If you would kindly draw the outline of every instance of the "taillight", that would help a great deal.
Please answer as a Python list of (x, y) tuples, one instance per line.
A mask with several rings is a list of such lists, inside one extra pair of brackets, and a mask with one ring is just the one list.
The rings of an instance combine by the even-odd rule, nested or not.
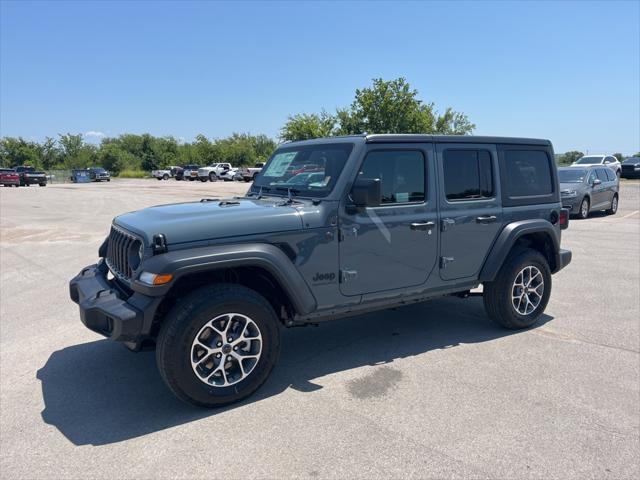
[(559, 222), (561, 230), (562, 229), (567, 229), (569, 225), (569, 210), (564, 208), (563, 207), (560, 211)]

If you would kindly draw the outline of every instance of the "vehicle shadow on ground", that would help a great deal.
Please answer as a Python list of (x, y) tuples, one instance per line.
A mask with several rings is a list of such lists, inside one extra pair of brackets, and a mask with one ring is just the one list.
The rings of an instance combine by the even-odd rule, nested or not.
[[(271, 376), (258, 392), (242, 402), (223, 408), (210, 410), (189, 406), (174, 398), (163, 383), (156, 368), (154, 352), (131, 353), (122, 346), (106, 339), (68, 347), (53, 353), (36, 375), (41, 382), (45, 407), (41, 414), (45, 422), (54, 426), (75, 445), (103, 445), (122, 441), (207, 417), (279, 394), (291, 387), (305, 393), (323, 388), (312, 381), (333, 373), (370, 365), (387, 365), (397, 359), (420, 355), (433, 350), (450, 348), (463, 344), (484, 342), (519, 333), (494, 326), (485, 315), (480, 297), (465, 300), (446, 298), (426, 303), (325, 323), (318, 326), (283, 330), (281, 358)], [(537, 327), (552, 319), (544, 314)]]

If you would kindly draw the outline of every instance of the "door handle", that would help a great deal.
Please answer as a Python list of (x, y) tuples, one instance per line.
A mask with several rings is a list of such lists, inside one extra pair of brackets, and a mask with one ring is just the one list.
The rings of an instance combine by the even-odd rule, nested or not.
[(482, 216), (476, 217), (476, 221), (477, 223), (486, 224), (492, 223), (496, 221), (497, 217), (493, 215), (489, 215), (491, 216)]
[(423, 231), (428, 230), (435, 227), (435, 223), (431, 221), (427, 221), (429, 222), (415, 222), (410, 224), (411, 231), (412, 230), (421, 230)]

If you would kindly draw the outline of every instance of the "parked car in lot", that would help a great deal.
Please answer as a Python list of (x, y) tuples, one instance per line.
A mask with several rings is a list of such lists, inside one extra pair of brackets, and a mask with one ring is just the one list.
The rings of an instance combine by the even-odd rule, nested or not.
[[(562, 207), (552, 145), (548, 140), (490, 137), (414, 135), (360, 135), (286, 143), (277, 149), (244, 197), (157, 206), (115, 217), (110, 232), (98, 250), (99, 262), (84, 268), (70, 283), (70, 297), (80, 307), (80, 318), (86, 327), (136, 350), (155, 343), (158, 369), (168, 388), (180, 399), (200, 406), (215, 407), (238, 401), (255, 392), (267, 379), (279, 356), (281, 328), (313, 324), (321, 321), (420, 302), (445, 295), (467, 298), (482, 283), (485, 312), (493, 321), (512, 330), (532, 327), (544, 312), (551, 294), (551, 275), (570, 264), (571, 252), (561, 248), (561, 230), (568, 227), (568, 211)], [(318, 175), (301, 178), (294, 186), (281, 184), (292, 178), (287, 172), (304, 169), (304, 165), (316, 165)]]
[(589, 156), (584, 156), (574, 162), (571, 166), (581, 167), (585, 167), (591, 165), (602, 165), (607, 167), (611, 169), (615, 172), (618, 177), (620, 177), (621, 171), (621, 164), (615, 156), (611, 155), (587, 155)]
[(168, 180), (175, 177), (178, 171), (183, 169), (177, 166), (171, 166), (165, 169), (160, 169), (152, 170), (151, 176), (160, 180)]
[(19, 187), (20, 185), (20, 177), (18, 173), (13, 169), (0, 168), (0, 184), (6, 187), (14, 186)]
[(87, 170), (89, 170), (90, 180), (95, 182), (99, 182), (104, 181), (110, 182), (110, 173), (102, 167), (92, 167)]
[(74, 183), (87, 183), (91, 182), (90, 173), (88, 169), (75, 169), (71, 171), (70, 181)]
[(254, 165), (254, 167), (244, 167), (239, 169), (239, 173), (242, 178), (245, 182), (249, 182), (255, 180), (256, 177), (261, 171), (264, 166), (264, 162), (259, 162)]
[(40, 171), (36, 171), (35, 167), (27, 166), (18, 166), (13, 169), (19, 174), (19, 182), (20, 186), (29, 186), (33, 184), (37, 184), (42, 187), (47, 185), (47, 180), (45, 172)]
[(558, 168), (562, 203), (564, 207), (569, 209), (571, 214), (583, 219), (587, 218), (590, 212), (600, 210), (606, 210), (610, 215), (617, 212), (619, 197), (619, 179), (612, 169), (601, 166), (573, 167)]
[(640, 178), (640, 157), (631, 157), (626, 159), (622, 162), (621, 169), (621, 178)]
[(209, 166), (203, 167), (198, 170), (198, 177), (201, 181), (206, 182), (207, 180), (214, 181), (218, 179), (222, 179), (233, 167), (230, 163), (221, 163), (213, 164)]
[(224, 181), (234, 181), (238, 175), (239, 173), (239, 169), (234, 167), (232, 167), (227, 170), (223, 171), (219, 178)]
[(201, 167), (198, 165), (187, 165), (183, 166), (183, 170), (180, 175), (180, 179), (176, 174), (176, 180), (187, 180), (192, 181), (198, 179), (198, 171)]

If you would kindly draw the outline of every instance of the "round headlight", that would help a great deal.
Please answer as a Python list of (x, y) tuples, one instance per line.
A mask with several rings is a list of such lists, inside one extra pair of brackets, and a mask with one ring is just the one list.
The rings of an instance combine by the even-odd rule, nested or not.
[(129, 258), (129, 264), (132, 270), (137, 270), (141, 263), (144, 252), (144, 248), (142, 242), (137, 240), (132, 242), (130, 246), (128, 254)]

